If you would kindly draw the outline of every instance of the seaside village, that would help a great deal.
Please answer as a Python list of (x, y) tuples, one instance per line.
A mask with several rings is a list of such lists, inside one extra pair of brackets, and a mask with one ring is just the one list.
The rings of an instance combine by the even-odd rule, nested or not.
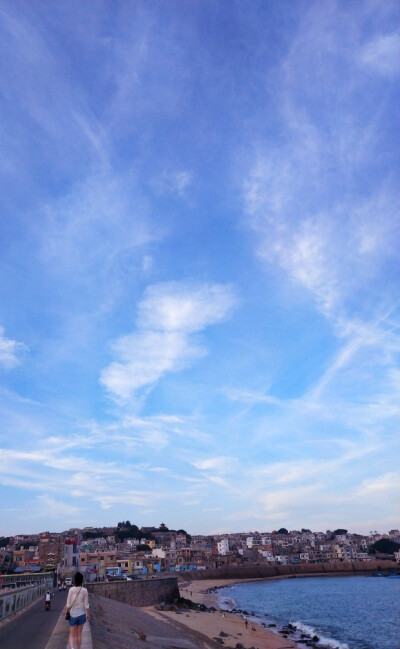
[(117, 527), (72, 529), (61, 533), (44, 532), (36, 535), (24, 534), (8, 538), (0, 537), (0, 572), (8, 574), (29, 571), (54, 570), (61, 581), (72, 575), (78, 569), (84, 573), (87, 582), (126, 578), (152, 577), (160, 573), (217, 568), (227, 564), (231, 566), (254, 565), (260, 566), (273, 565), (367, 561), (374, 559), (394, 559), (400, 563), (400, 532), (396, 528), (383, 535), (375, 531), (366, 536), (350, 533), (344, 529), (322, 532), (313, 532), (307, 529), (299, 531), (289, 531), (283, 528), (269, 533), (254, 532), (204, 536), (188, 534), (185, 530), (171, 530), (163, 523), (158, 527), (138, 527), (127, 521), (119, 523)]

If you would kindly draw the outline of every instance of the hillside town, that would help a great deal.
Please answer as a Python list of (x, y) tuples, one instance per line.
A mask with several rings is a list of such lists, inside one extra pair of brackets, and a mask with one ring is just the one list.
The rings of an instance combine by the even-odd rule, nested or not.
[(114, 527), (71, 529), (60, 533), (20, 534), (13, 537), (0, 537), (0, 572), (6, 574), (33, 571), (50, 570), (56, 572), (60, 581), (72, 575), (77, 569), (84, 573), (87, 582), (126, 578), (130, 579), (170, 572), (214, 569), (222, 566), (307, 564), (312, 563), (365, 562), (375, 559), (394, 559), (400, 563), (400, 531), (395, 529), (383, 534), (373, 531), (367, 536), (351, 533), (344, 529), (322, 532), (313, 532), (307, 529), (289, 531), (284, 528), (270, 532), (248, 532), (214, 535), (190, 535), (183, 529), (171, 530), (163, 523), (158, 527), (138, 527), (125, 520)]

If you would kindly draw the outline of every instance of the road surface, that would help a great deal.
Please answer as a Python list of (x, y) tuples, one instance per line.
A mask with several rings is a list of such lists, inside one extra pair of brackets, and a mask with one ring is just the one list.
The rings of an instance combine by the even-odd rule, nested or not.
[(45, 611), (45, 600), (44, 596), (40, 597), (37, 602), (18, 614), (14, 619), (3, 622), (0, 626), (0, 645), (1, 649), (44, 649), (49, 639), (63, 609), (65, 608), (67, 596), (67, 591), (60, 591), (56, 590), (51, 602), (51, 607), (50, 611)]

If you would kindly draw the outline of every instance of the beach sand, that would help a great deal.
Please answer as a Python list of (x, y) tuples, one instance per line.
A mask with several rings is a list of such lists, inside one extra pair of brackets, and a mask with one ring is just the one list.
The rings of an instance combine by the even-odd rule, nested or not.
[[(256, 624), (249, 620), (246, 628), (245, 619), (239, 615), (218, 609), (218, 599), (216, 593), (206, 592), (212, 589), (230, 585), (238, 582), (238, 580), (200, 580), (191, 582), (183, 582), (179, 584), (181, 596), (194, 602), (203, 604), (209, 608), (213, 606), (219, 610), (214, 612), (191, 610), (180, 613), (164, 611), (156, 611), (153, 607), (145, 608), (147, 612), (159, 619), (173, 619), (175, 623), (180, 623), (199, 633), (203, 634), (210, 639), (222, 638), (225, 646), (234, 647), (240, 643), (247, 649), (254, 647), (254, 649), (293, 649), (300, 646), (288, 638), (285, 638), (260, 625)], [(220, 636), (221, 631), (227, 636)]]

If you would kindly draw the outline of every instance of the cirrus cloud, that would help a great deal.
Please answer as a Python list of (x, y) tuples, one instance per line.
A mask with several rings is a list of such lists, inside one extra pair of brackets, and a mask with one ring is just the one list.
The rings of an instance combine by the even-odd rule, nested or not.
[(207, 353), (206, 348), (190, 336), (211, 325), (221, 323), (229, 317), (238, 302), (232, 287), (228, 285), (193, 284), (182, 282), (169, 282), (148, 287), (138, 309), (137, 330), (131, 334), (117, 339), (112, 345), (112, 350), (117, 359), (102, 371), (100, 382), (117, 401), (127, 401), (142, 388), (150, 389), (165, 373), (179, 371), (191, 362)]
[(8, 338), (4, 334), (4, 328), (0, 326), (0, 365), (2, 365), (9, 370), (19, 364), (18, 353), (26, 348), (24, 344)]

